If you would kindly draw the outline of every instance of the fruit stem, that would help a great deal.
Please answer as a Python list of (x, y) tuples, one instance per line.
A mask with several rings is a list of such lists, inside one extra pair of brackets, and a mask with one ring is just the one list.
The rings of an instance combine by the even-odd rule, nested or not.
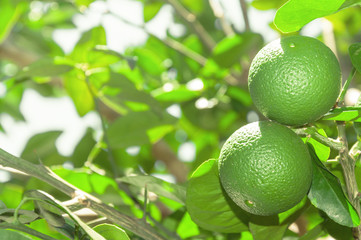
[(343, 101), (348, 88), (350, 84), (352, 79), (356, 72), (356, 68), (354, 67), (352, 67), (352, 69), (346, 81), (343, 86), (341, 93), (338, 98), (337, 102), (339, 106), (342, 106), (343, 105)]
[[(355, 160), (349, 155), (348, 146), (346, 135), (345, 122), (337, 122), (338, 136), (339, 140), (343, 143), (343, 148), (339, 152), (339, 159), (341, 164), (346, 185), (347, 195), (351, 203), (360, 216), (360, 208), (359, 195), (358, 188), (355, 175)], [(355, 239), (360, 239), (361, 233), (361, 226), (353, 227), (353, 234)]]
[(293, 129), (296, 134), (303, 137), (307, 137), (309, 136), (321, 143), (334, 149), (340, 151), (344, 147), (343, 143), (338, 140), (326, 137), (317, 132), (317, 129), (313, 127), (309, 127), (311, 128), (305, 128)]

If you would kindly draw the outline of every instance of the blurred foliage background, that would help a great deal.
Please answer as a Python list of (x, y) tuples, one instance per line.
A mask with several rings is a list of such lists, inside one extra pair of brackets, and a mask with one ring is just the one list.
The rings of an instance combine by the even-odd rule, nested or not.
[[(4, 121), (20, 124), (25, 121), (24, 111), (38, 113), (37, 117), (51, 120), (50, 112), (37, 112), (42, 103), (24, 102), (26, 92), (36, 92), (45, 100), (70, 98), (80, 119), (91, 117), (91, 122), (78, 141), (74, 142), (70, 154), (62, 154), (57, 142), (63, 133), (56, 127), (34, 131), (30, 138), (21, 135), (17, 136), (19, 143), (26, 141), (18, 155), (34, 163), (42, 162), (66, 180), (130, 215), (142, 217), (142, 210), (131, 198), (143, 201), (144, 179), (130, 177), (152, 175), (183, 186), (193, 171), (205, 160), (218, 157), (220, 148), (229, 135), (244, 124), (264, 118), (254, 107), (247, 89), (248, 68), (253, 57), (264, 44), (282, 35), (273, 24), (274, 13), (286, 0), (221, 1), (215, 0), (130, 0), (114, 1), (72, 0), (64, 1), (48, 0), (40, 1), (0, 0), (0, 118), (0, 128), (3, 139), (10, 134)], [(361, 41), (361, 7), (352, 7), (310, 23), (299, 34), (317, 37), (333, 49), (339, 58), (344, 77), (352, 70), (347, 48), (352, 43)], [(183, 238), (208, 239), (239, 239), (239, 235), (225, 235), (212, 233), (201, 229), (190, 219), (181, 201), (170, 200), (159, 194), (149, 204), (150, 216)], [(21, 202), (23, 191), (31, 189), (40, 189), (63, 201), (67, 200), (66, 196), (38, 180), (1, 170), (0, 200), (9, 208), (15, 208)], [(66, 239), (41, 220), (33, 221), (30, 226), (59, 239)], [(353, 105), (360, 91), (361, 77), (358, 73), (346, 100), (349, 105)], [(311, 229), (320, 220), (311, 208), (304, 228)], [(319, 124), (331, 138), (336, 136), (334, 126), (320, 120)], [(127, 191), (118, 189), (113, 181), (117, 177), (127, 186)], [(350, 142), (356, 142), (356, 134), (350, 130)], [(6, 150), (9, 143), (1, 142), (0, 146)], [(242, 239), (253, 238), (244, 231)], [(63, 102), (53, 105), (55, 112)], [(65, 113), (63, 121), (71, 125)], [(333, 172), (342, 174), (337, 165)], [(28, 110), (20, 107), (25, 104)], [(9, 144), (19, 144), (15, 141)]]

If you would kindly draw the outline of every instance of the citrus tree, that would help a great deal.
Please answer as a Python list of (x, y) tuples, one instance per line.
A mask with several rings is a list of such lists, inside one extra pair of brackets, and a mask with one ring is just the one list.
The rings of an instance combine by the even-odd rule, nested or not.
[[(55, 1), (0, 0), (0, 135), (11, 134), (6, 122), (26, 123), (22, 107), (27, 99), (22, 96), (34, 91), (50, 103), (55, 99), (70, 99), (80, 119), (95, 116), (99, 124), (86, 130), (69, 155), (59, 152), (57, 141), (64, 133), (56, 129), (44, 129), (30, 137), (19, 154), (13, 154), (0, 142), (0, 239), (210, 239), (265, 239), (360, 239), (361, 137), (361, 99), (351, 99), (361, 82), (361, 2), (357, 0), (273, 0), (229, 1), (149, 0), (105, 1), (81, 0)], [(142, 11), (142, 22), (132, 18), (133, 11)], [(269, 32), (255, 31), (262, 22), (268, 27)], [(69, 32), (79, 36), (73, 44), (63, 44), (71, 39)], [(29, 102), (32, 111), (42, 106)], [(48, 111), (40, 115), (55, 120)], [(122, 48), (116, 42), (121, 40), (126, 42)], [(230, 18), (231, 9), (238, 17)], [(321, 26), (317, 34), (310, 31)], [(86, 22), (80, 27), (79, 18)]]

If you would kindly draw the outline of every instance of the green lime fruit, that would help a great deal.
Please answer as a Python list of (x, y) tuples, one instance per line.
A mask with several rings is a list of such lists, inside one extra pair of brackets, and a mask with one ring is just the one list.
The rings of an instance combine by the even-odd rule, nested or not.
[(276, 214), (287, 210), (298, 204), (307, 193), (310, 187), (312, 178), (312, 167), (311, 158), (307, 148), (299, 136), (286, 126), (274, 122), (266, 121), (262, 121), (245, 125), (231, 135), (222, 148), (220, 155), (218, 166), (220, 179), (223, 187), (231, 199), (239, 206), (246, 211), (253, 214), (266, 216)]
[(316, 120), (329, 111), (335, 103), (340, 92), (341, 86), (341, 73), (340, 66), (337, 59), (332, 51), (328, 47), (318, 40), (310, 37), (300, 36), (290, 36), (273, 41), (260, 50), (253, 60), (251, 64), (249, 72), (248, 85), (251, 97), (255, 105), (262, 114), (270, 119), (286, 125), (294, 125), (299, 126)]

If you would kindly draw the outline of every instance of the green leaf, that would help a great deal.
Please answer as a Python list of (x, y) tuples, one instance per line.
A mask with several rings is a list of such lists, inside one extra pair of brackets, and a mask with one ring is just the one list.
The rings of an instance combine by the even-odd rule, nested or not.
[(324, 229), (323, 222), (314, 227), (304, 235), (298, 239), (301, 240), (315, 240), (320, 238), (323, 234), (324, 236)]
[(360, 74), (361, 72), (361, 43), (355, 43), (351, 45), (350, 45), (349, 49), (349, 53), (351, 60), (351, 61), (353, 65), (357, 70)]
[(339, 9), (340, 10), (350, 7), (358, 5), (361, 5), (361, 1), (359, 0), (346, 0)]
[(18, 185), (14, 184), (0, 184), (0, 191), (1, 201), (9, 208), (16, 208), (22, 199), (23, 190), (23, 186)]
[(217, 160), (208, 160), (198, 167), (191, 177), (188, 183), (187, 188), (186, 203), (187, 209), (193, 221), (203, 228), (211, 231), (231, 233), (244, 231), (248, 229), (247, 225), (244, 223), (248, 221), (248, 214), (236, 205), (227, 195), (224, 191), (221, 185), (218, 174)]
[(343, 121), (350, 121), (357, 122), (361, 122), (361, 107), (342, 107), (340, 108), (336, 108), (332, 110), (326, 114), (322, 117), (322, 120)]
[(181, 0), (181, 3), (185, 6), (191, 10), (191, 12), (199, 13), (203, 13), (201, 12), (203, 11), (206, 4), (202, 1), (186, 0)]
[(183, 217), (179, 223), (179, 224), (176, 231), (177, 233), (181, 238), (182, 239), (186, 239), (193, 236), (199, 235), (200, 232), (197, 225), (192, 220), (189, 214), (189, 213), (186, 212)]
[(15, 120), (19, 120), (23, 121), (25, 120), (20, 110), (20, 103), (21, 103), (24, 90), (24, 88), (23, 84), (15, 84), (14, 85), (15, 81), (8, 80), (10, 81), (5, 82), (7, 88), (6, 91), (6, 95), (0, 98), (0, 108), (2, 113), (6, 113), (10, 115)]
[(86, 114), (94, 108), (94, 100), (92, 95), (89, 89), (84, 72), (80, 70), (76, 69), (74, 69), (74, 70), (67, 73), (64, 78), (64, 84), (67, 91), (69, 95), (72, 99), (73, 101), (77, 111), (80, 116), (84, 116)]
[(274, 23), (278, 29), (285, 33), (290, 32), (298, 31), (305, 25), (311, 21), (317, 18), (323, 17), (335, 13), (341, 6), (345, 0), (320, 0), (316, 1), (312, 0), (290, 0), (282, 6), (277, 12), (275, 16)]
[(5, 209), (7, 208), (5, 203), (4, 202), (0, 200), (0, 210)]
[(165, 113), (160, 115), (155, 113), (152, 111), (146, 111), (144, 112), (131, 112), (124, 116), (120, 117), (114, 122), (110, 125), (107, 131), (109, 141), (112, 148), (123, 148), (150, 143), (148, 131), (156, 127), (167, 125), (171, 125), (175, 123), (177, 119)]
[(305, 212), (305, 210), (309, 208), (310, 204), (306, 196), (297, 205), (290, 209), (277, 215), (269, 216), (262, 216), (252, 215), (249, 224), (249, 228), (254, 240), (280, 239), (285, 239), (284, 236), (289, 225), (299, 218), (301, 214)]
[(253, 7), (259, 10), (266, 10), (273, 9), (277, 9), (283, 5), (287, 0), (253, 0), (251, 4)]
[(82, 167), (87, 160), (89, 155), (96, 144), (95, 140), (93, 138), (93, 131), (89, 128), (88, 128), (85, 134), (80, 141), (76, 146), (70, 160), (74, 165), (75, 169), (76, 168)]
[(155, 17), (163, 5), (163, 3), (162, 2), (154, 1), (146, 1), (144, 5), (143, 11), (144, 21), (146, 22), (150, 21), (153, 17)]
[(58, 64), (52, 59), (41, 59), (24, 68), (13, 77), (14, 78), (18, 80), (20, 80), (35, 77), (46, 77), (59, 76), (73, 69), (73, 66), (68, 65), (64, 64)]
[(0, 44), (5, 40), (11, 31), (13, 27), (16, 23), (20, 15), (21, 15), (25, 8), (26, 4), (25, 2), (15, 3), (13, 1), (9, 0), (0, 0), (0, 7), (1, 5), (0, 12)]
[(27, 236), (21, 233), (13, 231), (2, 229), (0, 229), (0, 240), (29, 240), (33, 239)]
[(76, 5), (79, 7), (86, 6), (84, 7), (89, 7), (89, 5), (95, 0), (75, 0)]
[(330, 172), (320, 161), (312, 148), (312, 146), (308, 145), (310, 150), (311, 155), (313, 160), (313, 178), (310, 190), (308, 194), (308, 197), (313, 205), (317, 208), (323, 211), (334, 221), (341, 225), (350, 227), (354, 227), (360, 225), (360, 219), (356, 211), (351, 204), (345, 195), (341, 186), (339, 179)]
[[(151, 110), (158, 114), (162, 114), (162, 109), (158, 101), (145, 91), (138, 90), (133, 82), (123, 75), (110, 72), (109, 76), (107, 76), (105, 80), (107, 82), (103, 84), (103, 87), (101, 91), (104, 96), (99, 98), (106, 103), (111, 105), (120, 111), (121, 115), (125, 115), (129, 110), (134, 111), (140, 112), (144, 111)], [(100, 79), (97, 77), (90, 80), (93, 82)]]
[[(39, 215), (32, 211), (20, 209), (18, 212), (18, 221), (23, 224), (27, 224), (31, 222), (36, 220), (39, 216)], [(14, 215), (15, 209), (0, 209), (0, 222), (3, 221), (10, 223), (13, 223), (14, 221)]]
[(67, 169), (61, 168), (56, 169), (52, 169), (55, 173), (68, 182), (74, 185), (85, 192), (90, 193), (95, 193), (99, 195), (105, 194), (107, 189), (110, 187), (117, 189), (117, 185), (115, 181), (111, 178), (94, 173), (90, 174), (85, 170), (80, 169), (76, 171), (72, 171)]
[(140, 175), (136, 176), (131, 176), (123, 177), (116, 180), (127, 183), (138, 187), (141, 188), (147, 187), (148, 191), (154, 192), (156, 194), (173, 200), (182, 204), (185, 204), (185, 199), (186, 191), (185, 187), (176, 184), (170, 183), (158, 178), (151, 176), (145, 176)]
[(141, 68), (146, 72), (150, 74), (155, 76), (159, 76), (161, 73), (165, 71), (165, 68), (164, 68), (162, 59), (153, 51), (149, 49), (142, 48), (138, 48), (137, 50), (136, 48), (134, 53), (138, 58), (137, 65)]
[(50, 195), (46, 195), (40, 191), (36, 190), (30, 190), (25, 192), (25, 196), (32, 198), (38, 199), (39, 200), (34, 200), (34, 206), (37, 211), (44, 219), (46, 219), (47, 223), (56, 228), (57, 227), (61, 228), (62, 227), (66, 224), (65, 220), (62, 215), (63, 212), (61, 211), (59, 207), (55, 206), (58, 204), (49, 204), (49, 202), (53, 202), (52, 196), (51, 198)]
[(39, 190), (33, 190), (27, 192), (28, 196), (39, 199), (38, 201), (35, 200), (35, 202), (39, 202), (41, 201), (41, 206), (43, 206), (46, 211), (52, 213), (57, 214), (57, 211), (61, 211), (69, 215), (70, 218), (90, 237), (94, 240), (106, 240), (105, 238), (100, 235), (81, 220), (78, 216), (73, 213), (66, 207), (62, 205), (60, 201), (57, 200), (50, 195), (46, 193)]
[[(330, 155), (331, 150), (330, 147), (327, 146), (323, 144), (312, 138), (310, 138), (304, 137), (306, 138), (302, 138), (305, 143), (307, 142), (311, 144), (313, 147), (316, 153), (316, 154), (321, 161), (326, 162), (328, 159)], [(318, 129), (317, 132), (323, 136), (327, 137), (327, 136), (326, 132), (322, 129)]]
[(173, 102), (171, 103), (178, 102), (183, 102), (191, 100), (199, 96), (201, 92), (197, 91), (193, 91), (188, 89), (184, 86), (175, 89), (171, 91), (165, 91), (161, 88), (162, 89), (157, 89), (152, 92), (152, 94), (156, 100), (163, 102)]
[[(84, 33), (80, 39), (77, 43), (72, 52), (69, 56), (74, 62), (83, 64), (87, 62), (88, 65), (94, 61), (97, 62), (99, 56), (100, 55), (95, 52), (97, 51), (91, 51), (98, 45), (106, 45), (106, 36), (104, 28), (100, 26), (96, 27), (95, 27)], [(89, 68), (89, 66), (86, 67)]]
[(58, 138), (62, 132), (60, 131), (51, 131), (49, 132), (41, 133), (34, 136), (29, 139), (21, 155), (22, 158), (34, 163), (39, 163), (39, 161), (43, 162), (46, 165), (52, 165), (63, 164), (66, 160), (66, 158), (60, 155), (57, 150), (55, 143)]
[(94, 230), (104, 237), (108, 240), (130, 240), (128, 236), (125, 231), (117, 226), (109, 224), (100, 224), (93, 228), (93, 230)]
[(233, 86), (229, 86), (229, 87), (227, 90), (227, 96), (228, 94), (231, 98), (236, 100), (245, 106), (251, 106), (252, 104), (252, 100), (249, 91), (247, 91), (241, 88)]
[(332, 220), (328, 218), (327, 217), (323, 223), (323, 225), (325, 232), (326, 232), (335, 239), (350, 240), (354, 240), (352, 228), (343, 226), (338, 224)]
[(251, 231), (254, 240), (270, 240), (268, 239), (277, 240), (282, 240), (286, 230), (287, 230), (288, 226), (289, 225), (282, 225), (270, 226), (258, 225), (251, 222), (249, 224), (250, 233)]
[(213, 58), (216, 63), (221, 67), (228, 68), (237, 63), (240, 64), (240, 60), (241, 56), (251, 49), (257, 46), (262, 46), (262, 37), (258, 34), (250, 33), (246, 33), (241, 35), (235, 35), (225, 38), (216, 45), (213, 50)]

